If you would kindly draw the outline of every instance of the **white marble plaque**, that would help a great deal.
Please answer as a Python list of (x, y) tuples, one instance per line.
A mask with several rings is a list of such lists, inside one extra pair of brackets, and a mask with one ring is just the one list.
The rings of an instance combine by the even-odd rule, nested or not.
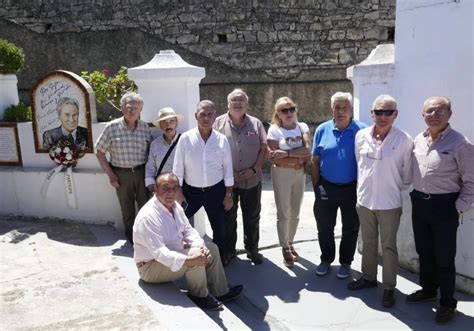
[(12, 126), (3, 124), (0, 127), (0, 165), (21, 165), (21, 157), (19, 149), (18, 134), (17, 136), (16, 126)]

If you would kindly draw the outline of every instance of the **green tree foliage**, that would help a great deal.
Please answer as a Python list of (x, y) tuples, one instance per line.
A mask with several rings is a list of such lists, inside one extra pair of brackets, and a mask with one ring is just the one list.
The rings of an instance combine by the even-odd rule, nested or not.
[(23, 68), (25, 60), (24, 59), (24, 54), (22, 49), (9, 42), (4, 39), (0, 39), (0, 74), (15, 74)]
[(32, 112), (31, 107), (27, 106), (22, 103), (17, 104), (19, 105), (12, 105), (5, 109), (4, 117), (3, 121), (6, 122), (25, 122), (32, 121)]

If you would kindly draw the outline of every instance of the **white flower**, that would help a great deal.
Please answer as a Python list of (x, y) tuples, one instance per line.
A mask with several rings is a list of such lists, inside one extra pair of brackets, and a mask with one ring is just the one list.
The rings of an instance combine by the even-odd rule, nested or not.
[(70, 154), (68, 154), (65, 156), (66, 160), (70, 160), (68, 161), (72, 160), (72, 155)]
[(63, 150), (64, 153), (69, 153), (71, 151), (69, 147), (65, 147)]
[(61, 153), (61, 148), (59, 147), (57, 147), (54, 151), (55, 154), (57, 154)]

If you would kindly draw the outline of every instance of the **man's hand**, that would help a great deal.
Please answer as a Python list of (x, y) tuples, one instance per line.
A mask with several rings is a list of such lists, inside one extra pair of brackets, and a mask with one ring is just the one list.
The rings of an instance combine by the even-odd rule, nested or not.
[(206, 247), (200, 247), (200, 251), (196, 253), (196, 254), (192, 256), (188, 256), (185, 263), (186, 266), (205, 266), (210, 262), (211, 256), (210, 252), (209, 251)]
[(278, 150), (271, 150), (268, 154), (268, 158), (271, 160), (284, 158), (288, 156), (288, 151), (283, 151), (285, 150), (276, 149)]
[(226, 194), (223, 201), (224, 208), (227, 212), (228, 211), (232, 208), (233, 204), (233, 200), (232, 196), (230, 196)]
[(117, 188), (121, 187), (120, 186), (118, 178), (114, 173), (108, 175), (109, 179), (109, 181), (112, 187)]
[(236, 182), (240, 182), (248, 179), (256, 175), (252, 169), (250, 168), (248, 169), (246, 169), (239, 172), (235, 172), (234, 175), (234, 181)]

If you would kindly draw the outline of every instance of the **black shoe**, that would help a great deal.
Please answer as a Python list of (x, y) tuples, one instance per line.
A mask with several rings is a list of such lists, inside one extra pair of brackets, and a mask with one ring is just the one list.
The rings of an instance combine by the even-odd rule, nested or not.
[(394, 292), (394, 290), (389, 290), (385, 289), (384, 292), (383, 296), (382, 303), (383, 306), (388, 308), (392, 307), (395, 303)]
[(260, 264), (263, 262), (263, 255), (258, 252), (258, 250), (247, 251), (247, 258), (251, 260), (255, 265)]
[(421, 289), (411, 294), (406, 297), (406, 303), (413, 303), (411, 304), (417, 303), (421, 303), (431, 301), (435, 301), (437, 298), (437, 294), (430, 294), (425, 292)]
[(193, 296), (188, 293), (188, 296), (199, 308), (207, 310), (218, 310), (222, 309), (222, 302), (220, 302), (213, 297), (213, 296), (209, 295), (206, 297), (199, 297)]
[(444, 306), (440, 306), (437, 310), (435, 320), (437, 324), (445, 324), (449, 322), (454, 318), (456, 310), (456, 308)]
[(236, 299), (242, 294), (243, 290), (243, 285), (237, 285), (229, 289), (229, 291), (225, 294), (215, 298), (218, 300), (223, 303), (225, 303)]
[(222, 264), (224, 267), (228, 265), (232, 259), (236, 256), (235, 252), (236, 251), (232, 252), (223, 253), (221, 257)]
[(347, 286), (349, 290), (358, 290), (366, 288), (375, 287), (377, 286), (377, 281), (370, 281), (362, 277), (357, 280), (349, 283), (348, 284)]

